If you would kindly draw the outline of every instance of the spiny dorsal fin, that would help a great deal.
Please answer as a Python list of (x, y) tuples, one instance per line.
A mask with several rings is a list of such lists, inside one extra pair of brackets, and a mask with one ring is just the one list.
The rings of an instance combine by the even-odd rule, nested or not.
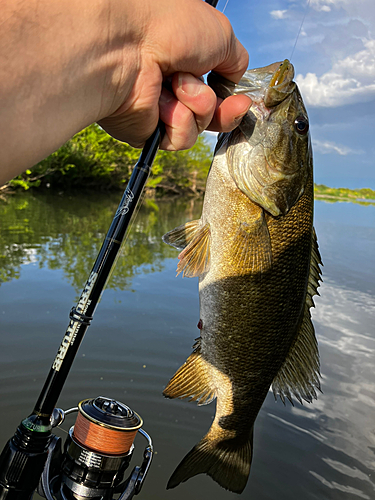
[(246, 223), (241, 223), (234, 238), (233, 247), (234, 259), (244, 274), (249, 272), (256, 273), (260, 273), (264, 272), (270, 268), (272, 264), (272, 254), (271, 241), (263, 210), (261, 210), (258, 218), (254, 219), (250, 224)]
[(210, 225), (207, 223), (197, 231), (194, 237), (180, 254), (178, 257), (180, 261), (177, 267), (177, 275), (183, 272), (183, 277), (197, 277), (209, 270), (210, 260)]
[(313, 227), (312, 244), (311, 256), (310, 265), (310, 270), (308, 284), (307, 299), (307, 303), (309, 307), (314, 307), (314, 303), (313, 298), (314, 295), (319, 295), (318, 289), (319, 285), (319, 282), (323, 281), (321, 275), (321, 271), (320, 266), (323, 266), (319, 250), (316, 233)]
[(312, 297), (318, 293), (317, 289), (321, 280), (321, 271), (319, 266), (322, 264), (318, 247), (316, 235), (314, 229), (312, 239), (312, 247), (309, 280), (304, 311), (304, 316), (300, 330), (296, 340), (289, 352), (287, 357), (272, 384), (275, 400), (278, 394), (285, 405), (285, 396), (293, 405), (292, 398), (293, 394), (302, 405), (302, 399), (310, 403), (313, 399), (317, 399), (315, 388), (321, 391), (319, 378), (320, 376), (320, 367), (318, 346), (313, 325), (311, 320), (310, 307), (314, 306)]
[(172, 246), (181, 251), (187, 246), (197, 233), (201, 227), (201, 220), (197, 219), (186, 223), (176, 228), (165, 234), (162, 238), (164, 242)]
[(178, 398), (183, 399), (188, 398), (192, 401), (197, 401), (199, 405), (209, 404), (216, 396), (216, 389), (211, 385), (210, 367), (209, 363), (202, 358), (199, 338), (195, 349), (184, 364), (178, 370), (168, 384), (166, 388), (163, 392), (163, 395), (168, 398)]

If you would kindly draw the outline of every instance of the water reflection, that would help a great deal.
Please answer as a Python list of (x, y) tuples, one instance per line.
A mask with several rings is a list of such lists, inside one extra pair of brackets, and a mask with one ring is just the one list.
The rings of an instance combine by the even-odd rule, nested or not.
[[(313, 314), (321, 355), (323, 393), (310, 405), (284, 406), (269, 394), (255, 424), (254, 459), (248, 485), (241, 497), (247, 500), (350, 500), (375, 498), (375, 331), (375, 207), (316, 202), (316, 227), (324, 263), (322, 287)], [(143, 416), (146, 430), (154, 439), (157, 453), (140, 499), (181, 500), (234, 499), (239, 497), (223, 490), (206, 476), (197, 476), (173, 490), (164, 490), (168, 478), (185, 453), (206, 433), (212, 421), (215, 406), (198, 407), (191, 402), (164, 400), (161, 393), (168, 380), (185, 360), (197, 335), (198, 307), (197, 280), (175, 278), (177, 251), (161, 243), (161, 235), (184, 221), (199, 217), (200, 203), (172, 202), (144, 205), (129, 236), (126, 251), (102, 298), (92, 324), (78, 354), (59, 402), (62, 408), (71, 407), (84, 398), (105, 395), (124, 401)], [(69, 311), (84, 284), (121, 196), (59, 196), (27, 194), (13, 197), (0, 205), (1, 215), (0, 250), (2, 285), (0, 289), (0, 395), (2, 404), (0, 440), (2, 445), (13, 433), (16, 425), (33, 407), (67, 324)]]
[[(36, 264), (41, 268), (63, 271), (64, 278), (79, 292), (83, 286), (95, 260), (121, 197), (115, 195), (73, 196), (17, 194), (6, 199), (0, 206), (0, 215), (2, 222), (2, 229), (0, 235), (0, 283), (20, 278), (20, 265)], [(162, 260), (175, 255), (175, 251), (163, 243), (159, 235), (169, 231), (166, 221), (178, 224), (184, 219), (189, 220), (199, 213), (201, 202), (192, 200), (188, 202), (177, 200), (172, 203), (157, 203), (146, 199), (134, 223), (110, 281), (107, 286), (112, 289), (123, 290), (128, 289), (135, 274), (161, 271), (163, 267)]]

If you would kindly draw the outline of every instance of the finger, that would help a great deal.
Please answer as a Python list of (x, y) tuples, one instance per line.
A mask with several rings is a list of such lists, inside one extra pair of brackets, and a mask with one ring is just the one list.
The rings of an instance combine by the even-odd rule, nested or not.
[(209, 87), (200, 79), (189, 73), (178, 72), (174, 75), (172, 81), (173, 90), (178, 100), (189, 109), (194, 115), (197, 126), (198, 132), (199, 133), (206, 129), (211, 122), (213, 118), (217, 103), (217, 99), (213, 90)]
[(111, 116), (97, 122), (106, 132), (119, 141), (126, 142), (131, 146), (135, 148), (142, 148), (145, 142), (155, 129), (157, 124), (157, 119), (152, 122), (150, 120), (149, 114), (141, 118), (140, 113), (134, 114), (129, 113), (127, 114), (123, 114), (116, 116)]
[(160, 148), (166, 150), (176, 150), (187, 149), (193, 146), (198, 136), (198, 129), (194, 114), (190, 109), (183, 104), (170, 92), (163, 87), (159, 101), (159, 106), (160, 118), (165, 125), (165, 134), (161, 142)]
[(229, 46), (223, 59), (213, 70), (217, 72), (229, 80), (238, 83), (241, 78), (247, 69), (249, 61), (249, 55), (247, 51), (235, 36), (233, 29), (227, 17), (219, 11), (215, 10), (215, 15), (219, 17), (223, 30), (226, 35), (226, 39), (229, 40)]
[(213, 118), (210, 124), (207, 128), (207, 130), (219, 132), (229, 132), (239, 125), (242, 119), (248, 111), (251, 106), (252, 102), (248, 96), (242, 95), (238, 95), (234, 96), (230, 96), (224, 100), (218, 99), (218, 104)]

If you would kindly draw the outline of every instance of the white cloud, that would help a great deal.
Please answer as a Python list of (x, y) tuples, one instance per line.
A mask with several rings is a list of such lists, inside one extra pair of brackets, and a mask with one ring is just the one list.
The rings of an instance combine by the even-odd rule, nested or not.
[(286, 12), (287, 14), (287, 10), (274, 10), (270, 12), (271, 17), (272, 17), (275, 19), (284, 19), (287, 17)]
[[(353, 3), (353, 0), (310, 0), (310, 6), (316, 10), (318, 11), (329, 12), (333, 9), (332, 8), (346, 7), (352, 3)], [(357, 0), (357, 3), (366, 3), (366, 0)]]
[(324, 141), (313, 139), (313, 147), (315, 151), (324, 154), (337, 153), (342, 156), (345, 156), (349, 154), (362, 154), (362, 151), (353, 149), (333, 142), (328, 141)]
[(314, 73), (308, 73), (304, 76), (300, 74), (296, 76), (296, 81), (300, 89), (307, 104), (311, 106), (317, 106), (332, 107), (370, 101), (375, 98), (375, 39), (363, 41), (364, 49), (356, 53), (334, 63), (331, 70), (319, 77)]

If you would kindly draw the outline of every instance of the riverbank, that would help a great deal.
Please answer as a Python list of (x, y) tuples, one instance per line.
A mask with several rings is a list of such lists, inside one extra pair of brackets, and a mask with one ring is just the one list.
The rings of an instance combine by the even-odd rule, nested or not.
[[(375, 191), (369, 188), (365, 188), (354, 190), (347, 188), (334, 188), (326, 186), (322, 184), (314, 184), (314, 195), (315, 199), (329, 203), (342, 202), (358, 203), (365, 205), (375, 205)], [(198, 198), (204, 196), (204, 189), (201, 185), (199, 191), (195, 191), (190, 188), (184, 189), (180, 186), (176, 186), (170, 185), (164, 194), (160, 195), (159, 191), (147, 185), (145, 191), (145, 196), (150, 199), (168, 199), (177, 197), (182, 198)], [(80, 191), (87, 192), (94, 192), (98, 190), (94, 187), (90, 186), (82, 187), (78, 189), (70, 186), (66, 188), (59, 186), (57, 191), (59, 195), (76, 193)], [(0, 187), (0, 199), (6, 199), (6, 195), (21, 190), (21, 185), (14, 186), (8, 185)], [(37, 189), (31, 188), (36, 191), (56, 191), (51, 187), (41, 186)], [(115, 193), (122, 188), (114, 187), (108, 191)]]
[(365, 188), (354, 190), (346, 188), (334, 188), (328, 187), (322, 184), (314, 184), (314, 194), (315, 198), (320, 200), (333, 203), (334, 202), (345, 202), (358, 203), (366, 205), (375, 205), (375, 191), (369, 188)]

